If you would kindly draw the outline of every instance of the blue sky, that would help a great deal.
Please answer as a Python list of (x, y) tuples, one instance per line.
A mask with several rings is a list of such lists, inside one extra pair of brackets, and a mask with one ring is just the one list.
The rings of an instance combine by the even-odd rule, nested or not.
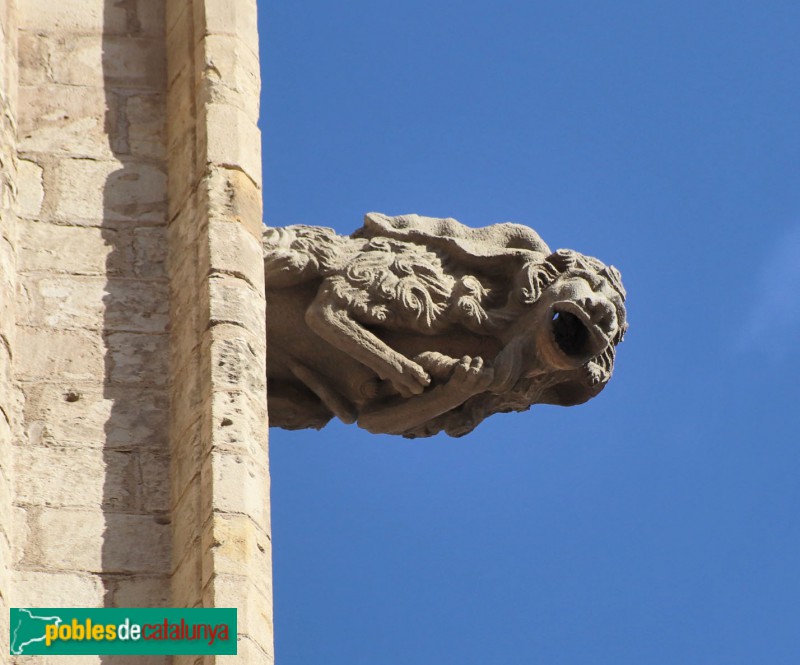
[(619, 352), (615, 376), (598, 399), (575, 408), (537, 406), (527, 413), (495, 416), (466, 438), (405, 441), (333, 423), (320, 432), (271, 431), (276, 654), (281, 665), (551, 665), (718, 665), (800, 663), (800, 422), (797, 379), (800, 362), (800, 5), (796, 2), (592, 2), (349, 0), (343, 3), (299, 0), (289, 3), (260, 1), (265, 214), (267, 224), (317, 223), (349, 234), (367, 211), (452, 216), (471, 226), (514, 220), (534, 227), (551, 247), (570, 247), (618, 266), (628, 291), (629, 333)]

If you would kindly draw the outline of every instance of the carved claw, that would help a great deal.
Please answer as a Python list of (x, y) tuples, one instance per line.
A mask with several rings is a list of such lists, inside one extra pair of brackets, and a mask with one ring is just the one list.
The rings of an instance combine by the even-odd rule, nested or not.
[(473, 358), (469, 356), (463, 356), (453, 369), (453, 373), (448, 383), (451, 386), (458, 389), (468, 395), (473, 395), (486, 391), (491, 384), (494, 378), (494, 369), (489, 365), (479, 356)]
[(400, 368), (389, 376), (381, 377), (391, 382), (393, 386), (403, 397), (408, 398), (412, 396), (421, 394), (430, 383), (431, 379), (421, 366), (414, 362), (406, 360), (400, 364)]

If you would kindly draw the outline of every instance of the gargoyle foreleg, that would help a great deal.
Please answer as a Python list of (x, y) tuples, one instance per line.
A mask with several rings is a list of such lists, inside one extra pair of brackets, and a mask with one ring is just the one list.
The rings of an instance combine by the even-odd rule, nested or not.
[(451, 378), (447, 382), (427, 390), (424, 394), (410, 398), (401, 403), (365, 411), (358, 418), (358, 425), (373, 433), (402, 434), (423, 425), (434, 418), (459, 406), (471, 397), (487, 390), (494, 378), (494, 371), (492, 367), (484, 365), (482, 358), (465, 356), (455, 364)]
[(305, 314), (305, 321), (314, 332), (332, 345), (374, 371), (382, 379), (390, 381), (396, 390), (404, 397), (420, 394), (430, 382), (430, 378), (421, 366), (394, 350), (352, 318), (348, 311), (344, 310), (329, 291), (323, 286)]

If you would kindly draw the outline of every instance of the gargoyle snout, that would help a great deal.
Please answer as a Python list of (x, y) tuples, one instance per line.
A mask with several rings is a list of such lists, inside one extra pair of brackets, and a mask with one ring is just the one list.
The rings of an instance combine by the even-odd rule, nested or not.
[(592, 297), (583, 299), (578, 303), (589, 318), (589, 323), (596, 326), (605, 335), (609, 337), (613, 336), (616, 332), (617, 326), (617, 314), (615, 306), (611, 302), (604, 298), (596, 298)]

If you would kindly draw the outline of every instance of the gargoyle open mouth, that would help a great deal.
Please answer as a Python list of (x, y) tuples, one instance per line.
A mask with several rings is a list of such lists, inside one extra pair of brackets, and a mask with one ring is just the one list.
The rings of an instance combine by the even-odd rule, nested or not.
[(551, 335), (557, 349), (570, 359), (586, 361), (603, 351), (610, 342), (608, 338), (598, 325), (594, 323), (590, 314), (574, 302), (564, 301), (554, 305), (551, 326)]

